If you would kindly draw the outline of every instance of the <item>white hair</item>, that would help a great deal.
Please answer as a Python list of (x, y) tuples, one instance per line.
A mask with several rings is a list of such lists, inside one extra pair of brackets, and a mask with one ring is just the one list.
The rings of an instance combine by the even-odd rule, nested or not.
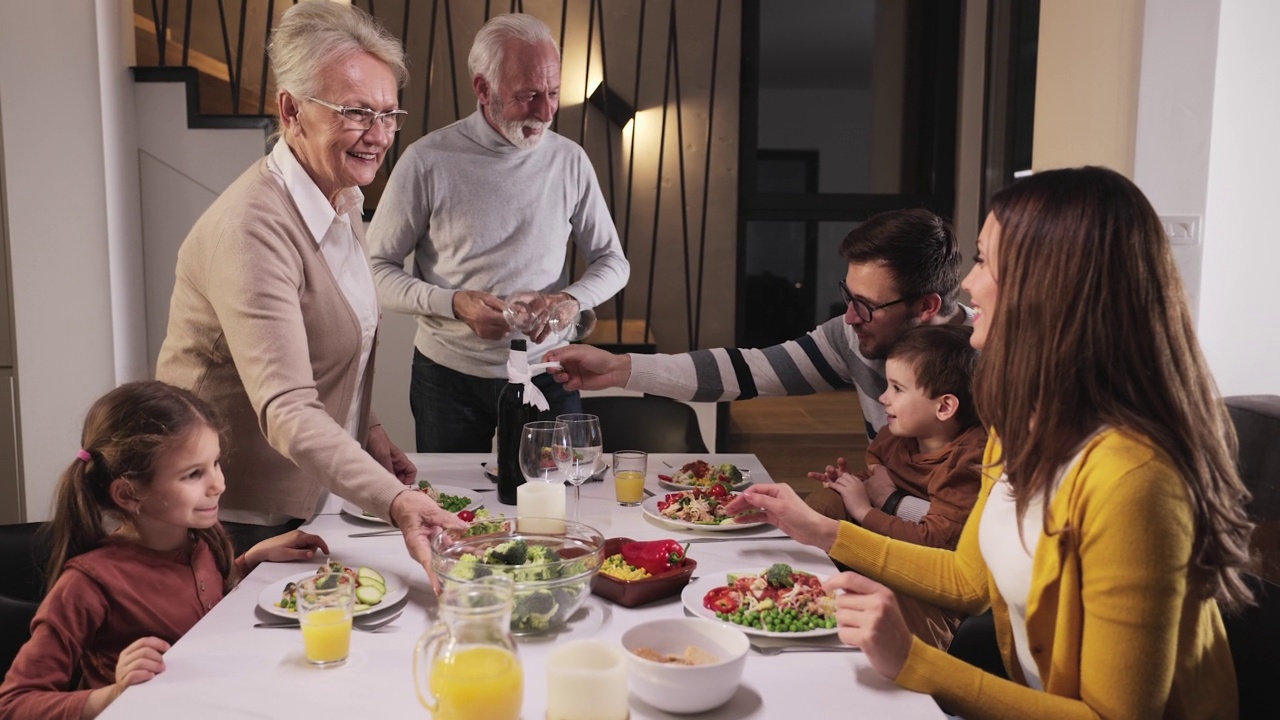
[(299, 98), (314, 96), (323, 82), (323, 73), (329, 64), (362, 52), (370, 54), (385, 63), (395, 76), (398, 87), (403, 87), (409, 78), (402, 44), (366, 12), (351, 5), (323, 0), (306, 0), (289, 8), (273, 32), (268, 51), (277, 87)]
[(532, 15), (517, 13), (497, 15), (486, 22), (476, 35), (468, 57), (468, 68), (472, 77), (483, 76), (492, 88), (497, 88), (501, 77), (502, 67), (507, 41), (516, 40), (534, 46), (548, 44), (559, 53), (559, 48), (548, 27), (540, 20)]

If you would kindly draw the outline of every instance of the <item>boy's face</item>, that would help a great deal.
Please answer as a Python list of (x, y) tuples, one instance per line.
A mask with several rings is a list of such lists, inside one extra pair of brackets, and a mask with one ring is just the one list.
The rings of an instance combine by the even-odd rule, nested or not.
[(926, 437), (935, 434), (941, 421), (938, 417), (939, 402), (929, 397), (917, 384), (914, 369), (910, 363), (898, 358), (890, 357), (886, 362), (887, 389), (878, 400), (885, 408), (888, 415), (888, 430), (896, 436), (905, 437)]

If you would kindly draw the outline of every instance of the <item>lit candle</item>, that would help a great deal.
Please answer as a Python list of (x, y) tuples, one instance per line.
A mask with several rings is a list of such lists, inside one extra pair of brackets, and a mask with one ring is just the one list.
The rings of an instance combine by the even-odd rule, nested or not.
[[(546, 533), (564, 533), (564, 523), (555, 521), (564, 519), (566, 511), (566, 496), (564, 484), (557, 482), (552, 483), (531, 481), (517, 487), (517, 498), (518, 530), (523, 532)], [(538, 520), (529, 518), (551, 518), (552, 520)]]

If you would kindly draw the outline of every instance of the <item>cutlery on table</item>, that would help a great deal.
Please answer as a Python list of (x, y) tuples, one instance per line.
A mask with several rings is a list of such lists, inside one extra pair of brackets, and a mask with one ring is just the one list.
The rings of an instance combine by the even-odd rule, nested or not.
[(779, 536), (725, 537), (698, 537), (681, 539), (680, 543), (704, 543), (727, 542), (771, 541), (792, 539), (784, 535)]
[(348, 537), (352, 538), (375, 537), (379, 536), (398, 535), (402, 533), (399, 529), (388, 529), (384, 530), (372, 531), (349, 534)]
[(859, 652), (859, 648), (843, 645), (759, 645), (752, 643), (752, 650), (764, 656), (771, 656), (788, 652)]
[[(368, 632), (373, 632), (389, 624), (399, 618), (404, 610), (399, 610), (386, 617), (366, 620), (362, 618), (353, 618), (352, 629)], [(276, 629), (281, 628), (299, 628), (299, 621), (291, 619), (281, 619), (279, 620), (265, 621), (254, 624), (254, 628)]]

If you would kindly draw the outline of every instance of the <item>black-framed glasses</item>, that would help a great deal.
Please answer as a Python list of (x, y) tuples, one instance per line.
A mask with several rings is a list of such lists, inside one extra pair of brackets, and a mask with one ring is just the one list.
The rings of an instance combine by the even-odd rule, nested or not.
[(847, 305), (852, 305), (856, 314), (863, 322), (871, 323), (874, 311), (916, 299), (916, 296), (905, 296), (896, 300), (877, 305), (873, 305), (865, 300), (853, 295), (843, 280), (838, 280), (838, 285), (842, 298)]
[(343, 117), (349, 128), (367, 131), (372, 128), (375, 121), (381, 121), (384, 129), (393, 132), (398, 132), (402, 127), (408, 112), (404, 110), (396, 110), (384, 112), (378, 112), (368, 108), (346, 106), (329, 102), (309, 95), (307, 99), (334, 111)]

